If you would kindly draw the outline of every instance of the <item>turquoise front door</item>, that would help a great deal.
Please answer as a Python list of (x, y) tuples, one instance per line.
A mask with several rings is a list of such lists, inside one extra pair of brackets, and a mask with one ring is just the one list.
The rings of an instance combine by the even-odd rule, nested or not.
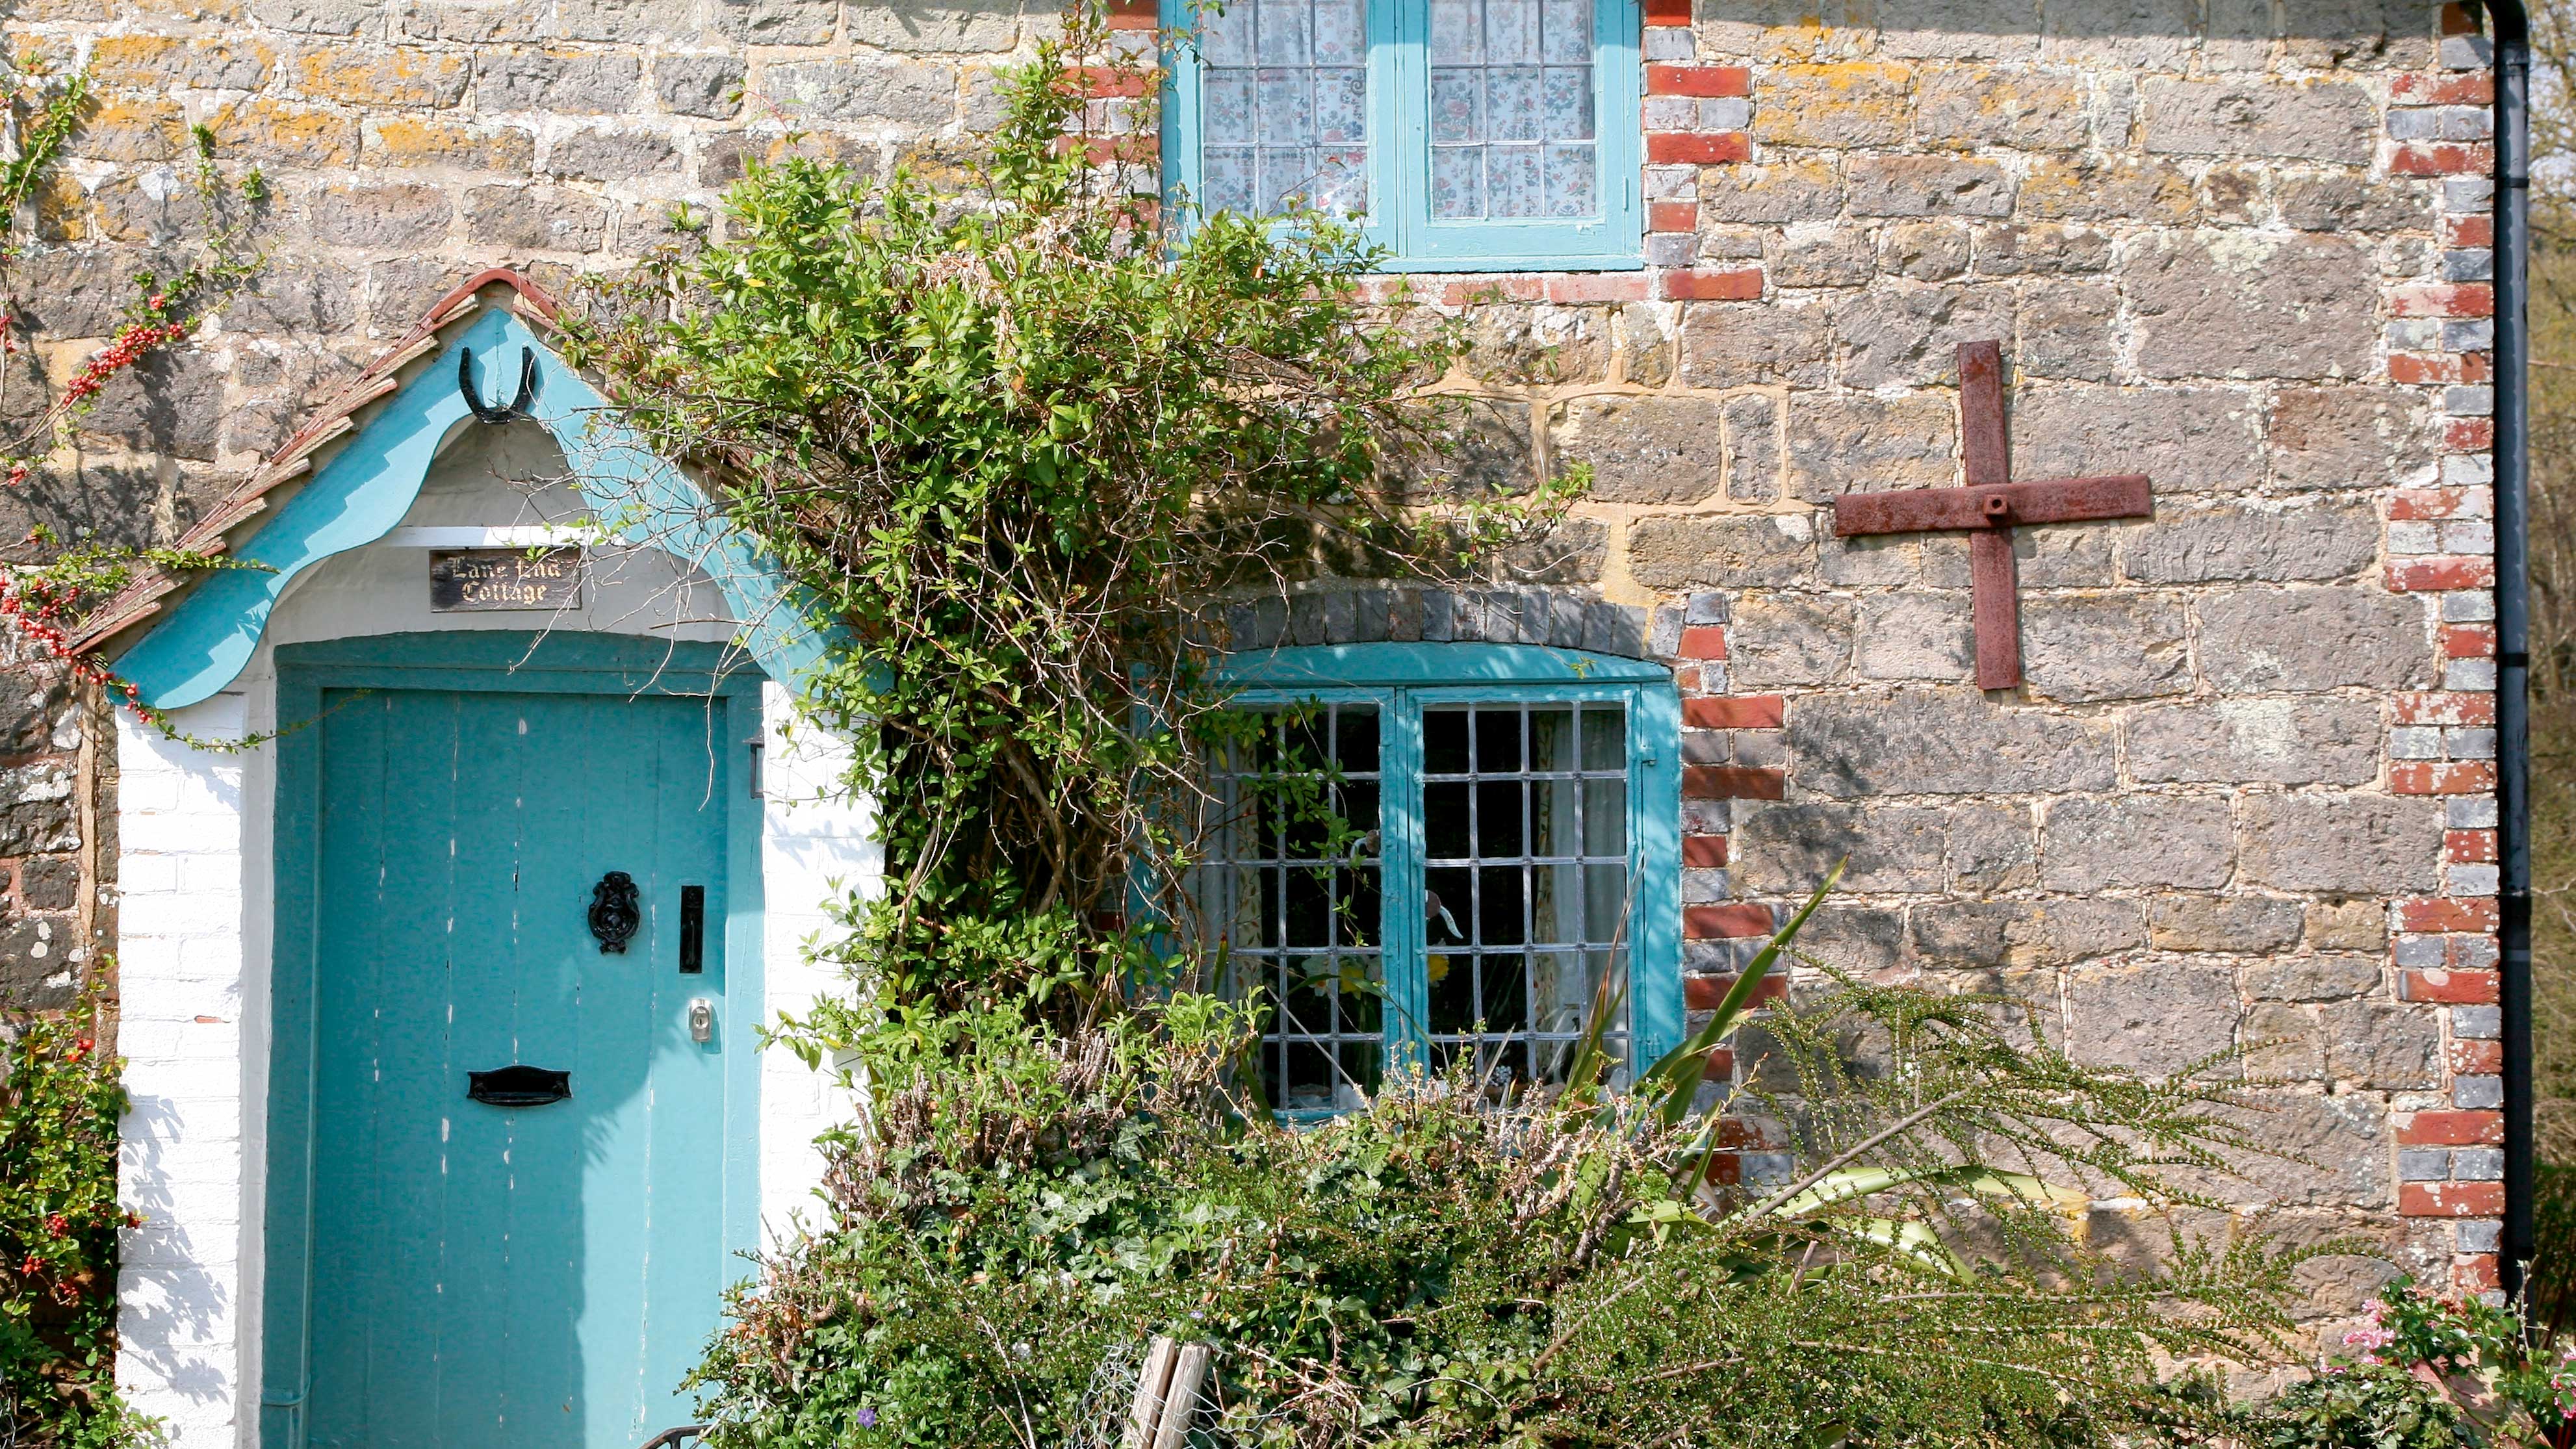
[[(742, 1131), (755, 1000), (727, 1010), (728, 839), (750, 699), (521, 691), (499, 688), (316, 688), (299, 770), (281, 772), (281, 821), (309, 790), (310, 827), (281, 831), (282, 887), (309, 854), (311, 899), (280, 908), (311, 930), (310, 997), (280, 984), (280, 1064), (300, 1045), (310, 1069), (300, 1118), (288, 1083), (272, 1128), (301, 1139), (310, 1192), (299, 1223), (289, 1181), (272, 1216), (272, 1250), (303, 1251), (300, 1313), (273, 1314), (269, 1344), (302, 1360), (269, 1367), (270, 1440), (346, 1449), (627, 1449), (691, 1416), (679, 1385), (715, 1330), (749, 1206)], [(594, 925), (595, 888), (612, 871), (632, 880), (637, 924), (618, 950), (614, 906)], [(293, 1263), (271, 1289), (297, 1288)]]

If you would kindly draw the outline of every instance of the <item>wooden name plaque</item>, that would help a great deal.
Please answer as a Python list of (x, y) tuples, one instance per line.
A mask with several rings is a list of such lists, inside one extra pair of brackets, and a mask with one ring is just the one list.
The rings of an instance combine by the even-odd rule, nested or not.
[(582, 550), (576, 547), (540, 549), (484, 549), (430, 553), (430, 599), (433, 612), (560, 610), (577, 609), (582, 605), (583, 567)]

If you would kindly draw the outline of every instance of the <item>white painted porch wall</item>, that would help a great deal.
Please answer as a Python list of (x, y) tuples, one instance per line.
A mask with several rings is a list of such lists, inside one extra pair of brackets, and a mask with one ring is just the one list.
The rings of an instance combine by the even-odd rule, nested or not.
[[(171, 1449), (246, 1449), (258, 1442), (259, 1338), (273, 857), (274, 749), (199, 750), (120, 714), (118, 746), (120, 1044), (132, 1103), (121, 1132), (120, 1193), (147, 1221), (125, 1235), (120, 1281), (118, 1380), (139, 1411), (166, 1419)], [(330, 638), (450, 629), (556, 629), (723, 642), (735, 632), (715, 588), (657, 551), (594, 553), (588, 606), (574, 614), (431, 614), (424, 550), (373, 546), (334, 558), (295, 582), (278, 605), (261, 648), (229, 689), (173, 716), (181, 733), (213, 743), (275, 728), (275, 646)], [(834, 981), (805, 960), (804, 942), (829, 924), (828, 906), (844, 886), (872, 890), (882, 871), (869, 810), (836, 790), (847, 744), (796, 722), (786, 690), (763, 686), (764, 1021), (802, 1011)], [(531, 494), (508, 481), (561, 471), (560, 455), (522, 426), (495, 432), (469, 423), (434, 468), (404, 525), (523, 525), (567, 518), (553, 489)], [(774, 1243), (811, 1203), (824, 1166), (813, 1137), (848, 1114), (848, 1100), (783, 1048), (762, 1057), (759, 1181), (765, 1235)]]

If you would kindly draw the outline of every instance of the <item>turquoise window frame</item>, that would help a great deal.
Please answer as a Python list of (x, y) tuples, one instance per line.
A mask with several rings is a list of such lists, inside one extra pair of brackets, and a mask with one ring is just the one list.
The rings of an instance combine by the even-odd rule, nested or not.
[(1398, 909), (1398, 902), (1419, 901), (1425, 888), (1423, 826), (1419, 811), (1423, 711), (1430, 705), (1623, 701), (1629, 717), (1629, 840), (1634, 899), (1627, 926), (1630, 1062), (1653, 1062), (1681, 1043), (1685, 1028), (1680, 933), (1680, 700), (1669, 669), (1650, 662), (1550, 647), (1477, 643), (1381, 643), (1287, 648), (1231, 661), (1222, 675), (1238, 703), (1253, 706), (1330, 702), (1369, 703), (1380, 709), (1381, 935), (1388, 1063), (1426, 1060), (1429, 1009), (1426, 934), (1420, 909)]
[[(1527, 218), (1438, 221), (1430, 216), (1428, 0), (1368, 0), (1366, 17), (1369, 51), (1367, 86), (1369, 222), (1361, 229), (1367, 242), (1384, 253), (1379, 269), (1385, 272), (1642, 270), (1643, 266), (1641, 15), (1638, 0), (1594, 0), (1594, 65), (1598, 182), (1603, 214), (1589, 219)], [(1203, 58), (1186, 40), (1168, 52), (1160, 140), (1165, 198), (1172, 203), (1199, 192)], [(1160, 0), (1160, 22), (1168, 34), (1184, 34), (1194, 25), (1191, 0)]]

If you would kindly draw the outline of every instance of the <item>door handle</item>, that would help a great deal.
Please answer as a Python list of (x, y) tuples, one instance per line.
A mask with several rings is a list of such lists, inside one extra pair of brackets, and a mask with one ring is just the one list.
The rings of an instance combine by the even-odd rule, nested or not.
[(515, 1063), (503, 1068), (469, 1072), (468, 1096), (474, 1100), (495, 1106), (514, 1107), (538, 1106), (570, 1098), (569, 1072)]

